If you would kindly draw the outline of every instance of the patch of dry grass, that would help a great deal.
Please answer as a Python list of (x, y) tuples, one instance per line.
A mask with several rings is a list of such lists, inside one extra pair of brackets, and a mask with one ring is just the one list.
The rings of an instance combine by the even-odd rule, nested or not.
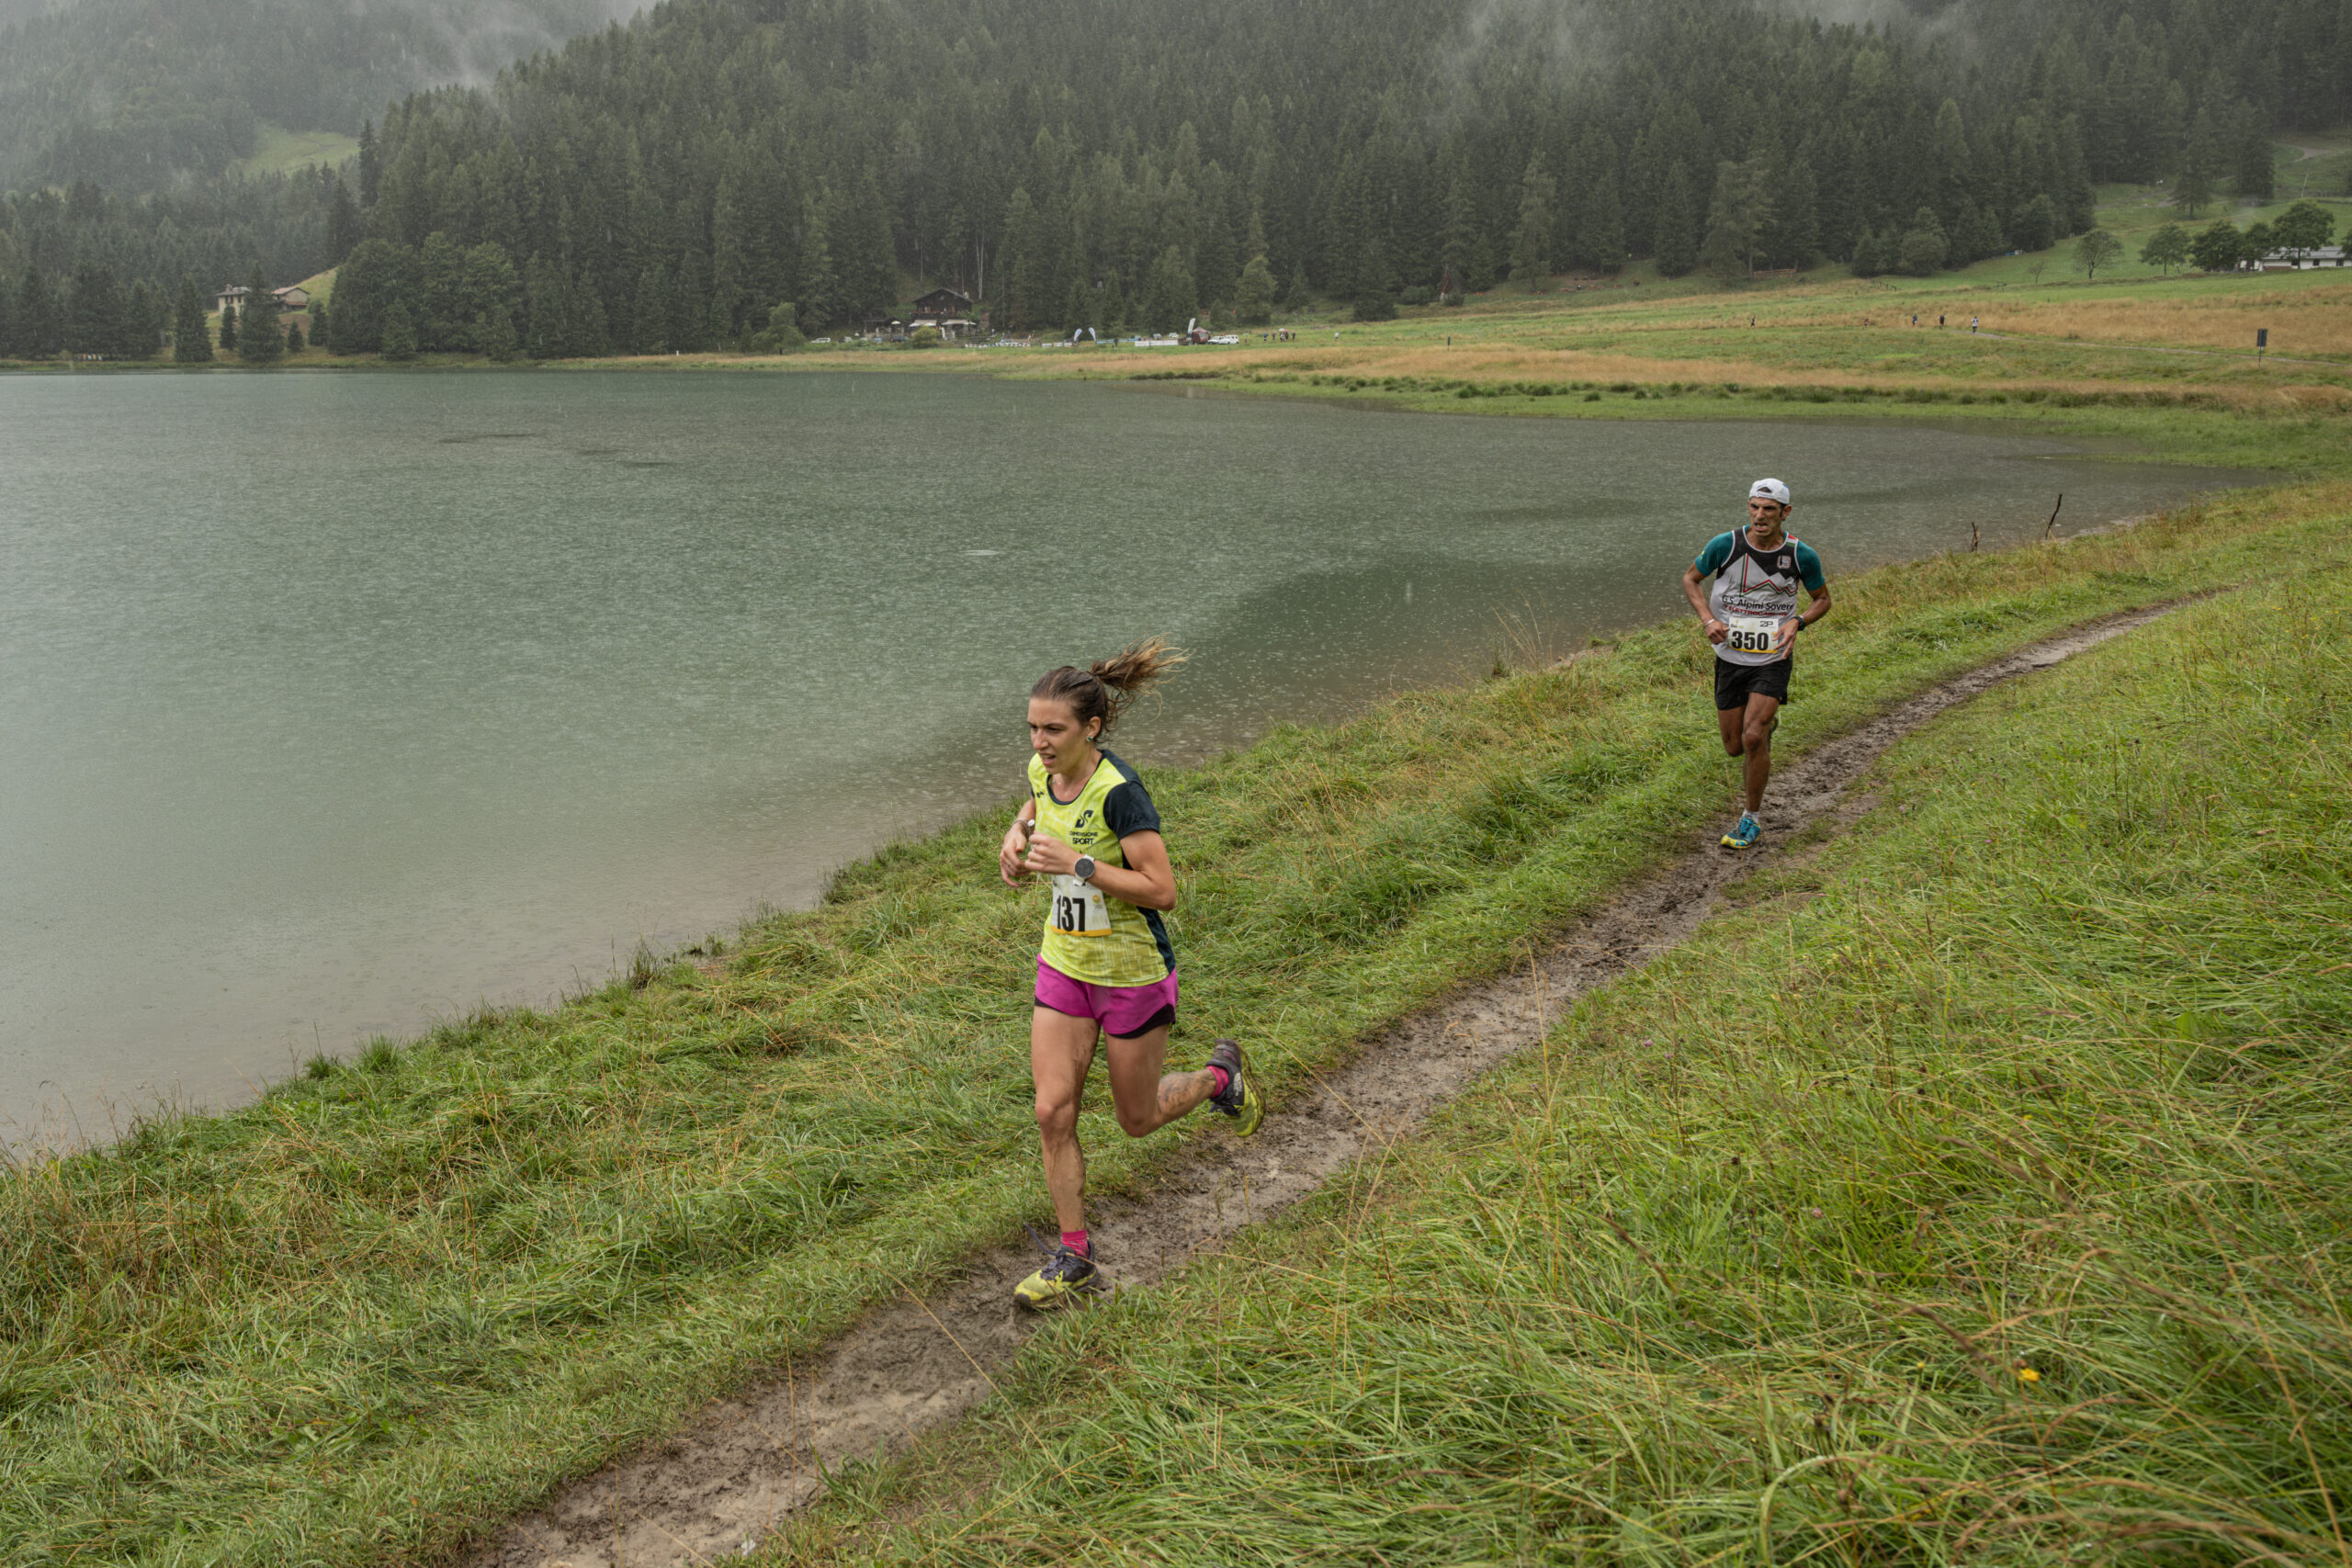
[(2273, 289), (2240, 290), (2220, 278), (2203, 297), (2091, 299), (2078, 298), (2029, 304), (1988, 303), (1982, 311), (1986, 330), (2077, 340), (2143, 344), (2251, 352), (2257, 327), (2269, 329), (2271, 352), (2283, 355), (2352, 355), (2352, 283), (2301, 289), (2290, 295)]

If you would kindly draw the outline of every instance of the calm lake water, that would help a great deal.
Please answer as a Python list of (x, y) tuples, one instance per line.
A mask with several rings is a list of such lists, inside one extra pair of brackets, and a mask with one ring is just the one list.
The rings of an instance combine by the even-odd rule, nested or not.
[(1675, 608), (1678, 571), (1707, 536), (1738, 520), (1747, 480), (1769, 471), (1793, 484), (1799, 529), (1838, 571), (1964, 544), (1972, 518), (1993, 544), (2037, 534), (2059, 490), (2071, 529), (2147, 511), (2236, 476), (2094, 460), (2041, 439), (1880, 425), (1590, 423), (1412, 415), (1159, 391), (913, 376), (543, 374), (0, 378), (0, 1137), (90, 1131), (160, 1095), (232, 1101), (307, 1057), (495, 1001), (545, 1001), (606, 978), (644, 939), (659, 949), (811, 897), (826, 872), (893, 832), (933, 825), (1019, 787), (1025, 687), (1043, 669), (1164, 631), (1195, 656), (1121, 745), (1147, 768), (1246, 739), (1276, 719), (1340, 712), (1387, 688), (1484, 664), (1516, 615), (1562, 648)]

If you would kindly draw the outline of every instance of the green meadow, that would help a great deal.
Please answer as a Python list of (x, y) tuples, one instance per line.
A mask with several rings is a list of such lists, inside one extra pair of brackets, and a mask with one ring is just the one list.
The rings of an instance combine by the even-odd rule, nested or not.
[(1690, 942), (1645, 972), (1585, 998), (1544, 1045), (1448, 1111), (1439, 1127), (1168, 1284), (1072, 1318), (1035, 1340), (982, 1418), (906, 1463), (850, 1473), (770, 1560), (922, 1562), (2300, 1563), (2343, 1561), (2352, 1445), (2346, 1095), (2352, 1090), (2352, 659), (2338, 631), (2352, 605), (2342, 572), (2318, 558), (2178, 612), (1933, 722), (1882, 759), (1854, 829), (1751, 878)]
[[(955, 1259), (1043, 1220), (1023, 1050), (1035, 897), (997, 884), (997, 812), (846, 870), (820, 908), (763, 921), (704, 965), (644, 954), (632, 974), (559, 1010), (488, 1014), (343, 1062), (324, 1058), (239, 1111), (147, 1122), (114, 1146), (9, 1167), (0, 1188), (0, 1561), (379, 1562), (429, 1556), (676, 1421), (741, 1379), (820, 1343), (878, 1298), (938, 1279)], [(1394, 699), (1341, 726), (1280, 730), (1247, 751), (1153, 781), (1182, 847), (1175, 938), (1188, 954), (1185, 1055), (1221, 1032), (1250, 1037), (1275, 1101), (1374, 1029), (1512, 957), (1682, 847), (1716, 814), (1729, 780), (1704, 712), (1705, 647), (1680, 622), (1632, 634), (1595, 657)], [(2235, 583), (2342, 568), (2352, 491), (2314, 485), (2242, 493), (2139, 527), (2007, 553), (1954, 554), (1845, 580), (1781, 745), (1801, 751), (1938, 681), (2084, 619)], [(1126, 1142), (1097, 1113), (1087, 1127), (1100, 1188), (1137, 1190), (1182, 1141)]]

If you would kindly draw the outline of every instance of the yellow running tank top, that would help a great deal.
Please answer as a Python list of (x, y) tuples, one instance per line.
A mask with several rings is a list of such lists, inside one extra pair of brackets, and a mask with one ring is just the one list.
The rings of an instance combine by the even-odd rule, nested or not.
[[(1040, 957), (1074, 981), (1104, 986), (1155, 985), (1174, 971), (1174, 954), (1159, 913), (1118, 901), (1072, 876), (1046, 878), (1047, 903)], [(1033, 754), (1029, 765), (1029, 782), (1036, 809), (1036, 831), (1067, 843), (1101, 864), (1125, 868), (1119, 840), (1135, 833), (1161, 830), (1160, 820), (1138, 773), (1107, 750), (1076, 798), (1065, 804), (1054, 798), (1046, 765)]]

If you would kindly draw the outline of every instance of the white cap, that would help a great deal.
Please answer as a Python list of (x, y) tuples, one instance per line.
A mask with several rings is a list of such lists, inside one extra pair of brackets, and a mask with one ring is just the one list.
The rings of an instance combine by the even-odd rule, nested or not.
[(1748, 493), (1749, 499), (1762, 498), (1771, 500), (1784, 508), (1791, 504), (1791, 493), (1788, 486), (1778, 479), (1767, 478), (1758, 479), (1752, 485)]

